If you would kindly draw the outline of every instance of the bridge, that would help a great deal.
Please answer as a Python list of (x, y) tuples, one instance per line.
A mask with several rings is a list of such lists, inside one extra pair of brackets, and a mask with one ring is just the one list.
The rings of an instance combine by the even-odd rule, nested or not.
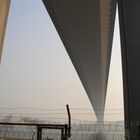
[[(140, 32), (140, 1), (138, 0), (85, 0), (73, 0), (69, 1), (63, 0), (42, 0), (51, 18), (62, 41), (66, 49), (77, 72), (86, 91), (99, 122), (103, 120), (107, 86), (111, 52), (115, 18), (116, 6), (118, 3), (120, 27), (122, 58), (123, 81), (124, 95), (125, 126), (126, 139), (137, 140), (140, 138), (140, 108), (139, 104), (140, 98), (140, 85), (139, 87), (140, 80), (139, 76), (140, 66), (140, 54), (139, 56), (140, 48), (140, 38), (139, 40)], [(0, 52), (2, 55), (2, 48), (3, 44), (7, 18), (10, 0), (1, 0), (0, 3)], [(135, 130), (136, 134), (134, 136), (133, 133)]]

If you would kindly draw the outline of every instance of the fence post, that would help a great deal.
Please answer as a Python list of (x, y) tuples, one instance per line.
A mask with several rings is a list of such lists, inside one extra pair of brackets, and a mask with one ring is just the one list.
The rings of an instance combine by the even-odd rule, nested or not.
[(72, 136), (71, 135), (71, 116), (70, 112), (69, 105), (66, 105), (68, 116), (68, 137)]
[(65, 124), (65, 139), (63, 140), (68, 140), (68, 132), (67, 134), (68, 128), (67, 124)]
[(61, 132), (61, 140), (64, 140), (64, 129), (62, 127)]
[(41, 140), (42, 138), (42, 129), (38, 124), (37, 126), (37, 140)]

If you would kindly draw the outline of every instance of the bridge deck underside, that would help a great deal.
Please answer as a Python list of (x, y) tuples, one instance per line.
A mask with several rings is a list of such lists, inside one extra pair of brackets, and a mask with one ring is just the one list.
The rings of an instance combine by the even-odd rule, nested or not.
[(81, 0), (72, 1), (59, 0), (61, 1), (55, 0), (43, 0), (44, 3), (53, 22), (64, 45), (80, 78), (90, 100), (96, 114), (98, 120), (103, 120), (103, 115), (106, 95), (106, 91), (108, 78), (108, 74), (110, 61), (113, 33), (115, 14), (115, 10), (116, 0), (107, 0), (103, 1), (95, 0), (85, 0), (87, 1)]

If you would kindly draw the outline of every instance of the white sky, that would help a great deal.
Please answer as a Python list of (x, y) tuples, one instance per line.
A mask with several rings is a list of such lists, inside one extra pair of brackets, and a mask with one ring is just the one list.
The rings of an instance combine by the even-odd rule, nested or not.
[[(16, 107), (24, 107), (49, 109), (64, 108), (66, 104), (69, 104), (71, 108), (85, 108), (90, 109), (92, 108), (84, 89), (75, 70), (61, 41), (47, 13), (42, 1), (38, 0), (23, 1), (16, 0), (12, 0), (11, 5), (5, 41), (1, 67), (0, 70), (0, 107), (8, 108), (9, 107), (13, 108)], [(123, 118), (122, 110), (111, 110), (113, 109), (123, 109), (122, 88), (121, 69), (120, 48), (119, 35), (118, 20), (116, 22), (114, 43), (113, 44), (113, 51), (111, 65), (107, 98), (106, 108), (110, 110), (106, 111), (105, 120), (122, 120)], [(73, 115), (73, 119), (90, 120), (96, 120), (94, 115), (76, 115), (74, 110), (72, 111)], [(32, 112), (29, 110), (4, 110), (0, 109), (0, 112), (28, 113)], [(84, 113), (92, 113), (86, 110), (84, 111), (78, 111)]]

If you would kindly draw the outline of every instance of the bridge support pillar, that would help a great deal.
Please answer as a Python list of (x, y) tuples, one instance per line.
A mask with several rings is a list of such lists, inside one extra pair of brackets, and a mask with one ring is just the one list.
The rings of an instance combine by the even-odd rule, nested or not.
[(119, 13), (120, 27), (121, 42), (122, 56), (123, 77), (124, 98), (124, 102), (125, 120), (126, 140), (139, 140), (140, 138), (140, 1), (138, 0), (118, 0)]

